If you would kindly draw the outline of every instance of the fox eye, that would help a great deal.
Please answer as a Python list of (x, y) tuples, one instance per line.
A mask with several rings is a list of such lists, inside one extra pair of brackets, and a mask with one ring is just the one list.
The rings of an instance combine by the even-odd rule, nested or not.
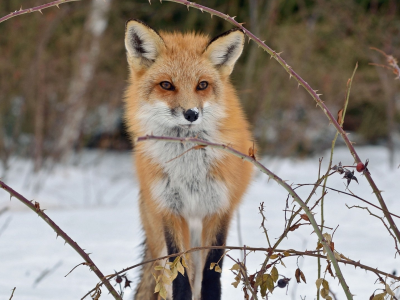
[(196, 89), (199, 90), (205, 90), (208, 86), (208, 82), (206, 81), (202, 81), (198, 84)]
[(172, 85), (173, 84), (167, 81), (162, 81), (160, 84), (160, 85), (164, 90), (168, 90), (170, 91), (175, 90), (175, 87)]

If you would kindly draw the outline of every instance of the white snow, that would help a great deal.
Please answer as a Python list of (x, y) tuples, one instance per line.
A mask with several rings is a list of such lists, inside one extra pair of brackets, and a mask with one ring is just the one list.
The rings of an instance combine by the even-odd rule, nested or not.
[[(28, 198), (38, 201), (50, 217), (83, 248), (92, 253), (91, 257), (105, 275), (140, 262), (142, 236), (137, 207), (138, 190), (130, 153), (106, 153), (90, 151), (84, 153), (73, 166), (56, 166), (52, 171), (37, 175), (32, 174), (30, 161), (14, 159), (12, 168), (4, 179), (7, 184)], [(0, 209), (9, 206), (10, 210), (0, 216), (0, 299), (9, 299), (12, 288), (16, 287), (13, 300), (78, 299), (95, 286), (99, 279), (85, 266), (80, 266), (69, 275), (64, 277), (72, 268), (83, 261), (73, 249), (64, 243), (46, 223), (14, 198), (10, 199), (6, 191), (0, 191)], [(340, 224), (334, 236), (335, 249), (352, 259), (390, 273), (394, 270), (400, 271), (400, 263), (394, 257), (394, 243), (380, 221), (370, 216), (367, 211), (359, 209), (348, 210), (344, 204), (368, 206), (358, 200), (330, 191), (325, 201), (325, 225), (334, 228)], [(265, 202), (268, 232), (272, 243), (281, 235), (284, 225), (284, 209), (287, 193), (276, 183), (257, 171), (256, 175), (240, 209), (240, 219), (243, 242), (246, 246), (267, 247), (267, 243), (260, 227), (261, 217), (258, 213), (259, 202)], [(366, 147), (357, 149), (362, 159), (370, 159), (369, 168), (378, 187), (384, 191), (383, 196), (392, 213), (400, 214), (399, 198), (400, 182), (400, 152), (395, 153), (396, 167), (389, 169), (387, 151), (381, 147)], [(278, 272), (292, 279), (286, 297), (286, 289), (276, 289), (271, 299), (315, 299), (317, 272), (317, 259), (307, 257), (298, 259), (299, 266), (306, 276), (307, 284), (295, 282), (296, 257), (284, 259), (286, 267), (278, 266)], [(289, 183), (314, 183), (318, 174), (318, 157), (302, 160), (271, 158), (262, 159), (266, 166)], [(368, 299), (375, 289), (383, 286), (375, 284), (376, 276), (354, 267), (340, 265), (352, 293), (356, 295), (355, 299)], [(315, 249), (317, 239), (310, 226), (301, 226), (298, 230), (291, 232), (278, 248), (283, 249), (310, 250)], [(223, 299), (244, 299), (239, 286), (237, 290), (231, 285), (234, 276), (228, 271), (233, 262), (226, 258), (222, 277), (223, 287)], [(353, 193), (375, 204), (377, 201), (365, 178), (357, 173), (359, 184), (352, 182), (350, 188)], [(335, 163), (341, 162), (345, 165), (352, 165), (353, 159), (346, 148), (336, 148), (334, 158)], [(254, 272), (265, 256), (262, 252), (248, 255), (247, 262), (248, 268)], [(328, 180), (328, 186), (341, 190), (345, 189), (343, 177), (336, 174)], [(237, 220), (233, 220), (227, 245), (238, 245)], [(338, 299), (345, 299), (344, 294), (338, 282), (327, 275), (330, 286)], [(301, 197), (306, 198), (311, 187), (297, 189)], [(138, 270), (128, 271), (128, 277), (136, 283)], [(322, 165), (322, 173), (326, 171), (329, 155), (326, 151)], [(35, 281), (46, 269), (52, 271), (35, 285)], [(104, 288), (101, 299), (113, 299)], [(128, 287), (124, 299), (132, 299), (132, 291)], [(233, 251), (229, 254), (238, 259), (241, 253)], [(317, 207), (316, 221), (320, 220), (319, 207)], [(11, 216), (7, 227), (1, 230)], [(323, 270), (327, 264), (322, 261)]]

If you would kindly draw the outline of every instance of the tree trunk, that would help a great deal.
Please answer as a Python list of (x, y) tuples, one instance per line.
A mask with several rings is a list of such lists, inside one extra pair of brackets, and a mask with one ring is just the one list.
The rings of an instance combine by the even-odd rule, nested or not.
[(107, 26), (111, 0), (92, 0), (90, 11), (84, 26), (84, 35), (81, 46), (77, 53), (76, 66), (69, 87), (66, 98), (66, 111), (64, 115), (62, 127), (55, 149), (55, 157), (59, 159), (65, 159), (70, 155), (80, 135), (83, 120), (86, 114), (88, 102), (85, 98), (85, 94), (93, 77), (100, 51), (100, 44), (101, 38)]

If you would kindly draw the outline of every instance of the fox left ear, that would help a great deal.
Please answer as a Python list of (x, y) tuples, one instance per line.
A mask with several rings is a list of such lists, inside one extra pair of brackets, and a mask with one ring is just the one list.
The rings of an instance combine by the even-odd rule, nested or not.
[(140, 20), (133, 19), (126, 22), (125, 41), (125, 45), (127, 52), (128, 62), (134, 69), (139, 70), (145, 69), (151, 66), (165, 47), (164, 41), (161, 37), (156, 31)]
[(218, 36), (211, 40), (205, 50), (204, 55), (219, 69), (222, 74), (226, 75), (230, 75), (238, 58), (239, 58), (242, 52), (244, 46), (245, 36), (243, 31), (239, 28), (234, 28)]

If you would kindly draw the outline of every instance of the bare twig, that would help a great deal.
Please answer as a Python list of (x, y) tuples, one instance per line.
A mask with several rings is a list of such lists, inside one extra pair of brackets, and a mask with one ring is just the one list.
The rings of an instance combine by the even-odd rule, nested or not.
[(81, 0), (58, 0), (49, 3), (30, 8), (26, 9), (22, 9), (22, 5), (20, 9), (0, 18), (0, 23), (1, 23), (7, 20), (20, 15), (34, 12), (38, 12), (42, 13), (42, 10), (48, 8), (56, 6), (59, 7), (60, 4), (62, 4), (70, 2), (76, 2)]
[(370, 208), (365, 207), (357, 206), (359, 205), (354, 205), (350, 207), (346, 204), (346, 206), (350, 209), (354, 208), (358, 208), (363, 209), (368, 211), (370, 215), (375, 217), (379, 219), (383, 224), (388, 231), (391, 236), (394, 240), (395, 244), (395, 246), (397, 253), (395, 254), (400, 254), (400, 249), (399, 251), (398, 243), (395, 237), (388, 227), (383, 218), (377, 215), (372, 213), (369, 209)]
[(13, 297), (14, 293), (16, 289), (16, 287), (14, 287), (12, 291), (11, 297), (8, 299), (11, 300)]
[[(238, 260), (233, 259), (229, 254), (226, 254), (227, 258), (228, 257), (237, 264), (240, 268), (239, 272), (241, 273), (243, 280), (244, 283), (247, 290), (251, 290), (250, 291), (254, 300), (258, 299), (257, 294), (257, 293), (251, 285), (247, 273), (248, 273), (245, 265)], [(246, 248), (246, 246), (244, 246), (244, 251)]]
[[(354, 194), (345, 192), (340, 190), (335, 189), (330, 187), (324, 187), (329, 190), (330, 190), (347, 195), (353, 197), (362, 201), (370, 205), (379, 210), (384, 211), (382, 208), (360, 197)], [(294, 189), (296, 189), (303, 186), (308, 186), (312, 185), (314, 186), (316, 184), (297, 184), (297, 187)], [(400, 218), (400, 216), (389, 211), (387, 211), (387, 213), (394, 217), (399, 218)], [(317, 185), (320, 187), (322, 187), (322, 185)]]
[(195, 138), (182, 138), (153, 136), (138, 137), (135, 141), (140, 142), (148, 140), (157, 140), (175, 142), (183, 143), (187, 142), (206, 146), (213, 148), (224, 150), (242, 159), (250, 162), (254, 165), (261, 171), (266, 174), (284, 188), (300, 206), (307, 216), (320, 242), (323, 246), (334, 267), (336, 274), (348, 300), (353, 299), (353, 297), (347, 284), (343, 276), (333, 252), (330, 247), (329, 243), (325, 239), (320, 229), (308, 207), (291, 187), (291, 186), (264, 166), (253, 157), (252, 157), (240, 152), (233, 148), (223, 144), (219, 144)]
[(12, 196), (16, 198), (32, 210), (50, 226), (57, 234), (57, 236), (61, 236), (64, 240), (67, 243), (88, 263), (91, 269), (98, 277), (114, 297), (115, 299), (122, 300), (122, 299), (112, 286), (109, 281), (105, 279), (104, 275), (102, 273), (84, 250), (64, 232), (57, 224), (53, 222), (40, 206), (38, 202), (33, 203), (1, 181), (0, 182), (0, 188), (2, 188)]

